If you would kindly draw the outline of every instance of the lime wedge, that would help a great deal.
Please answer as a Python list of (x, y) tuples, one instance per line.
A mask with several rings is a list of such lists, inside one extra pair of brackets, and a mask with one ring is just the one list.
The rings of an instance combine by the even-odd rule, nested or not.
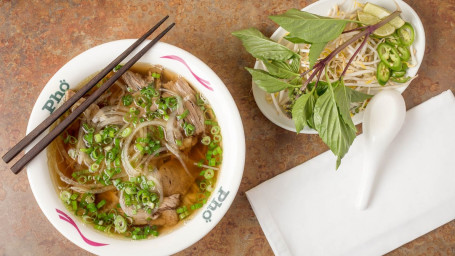
[(380, 22), (380, 19), (377, 17), (371, 14), (360, 11), (357, 12), (358, 20), (361, 22), (367, 25), (372, 25), (377, 23)]
[[(391, 12), (382, 7), (375, 5), (376, 4), (367, 3), (364, 7), (363, 11), (366, 13), (373, 15), (379, 18), (380, 19), (382, 19), (391, 14)], [(392, 20), (388, 23), (390, 24), (396, 28), (399, 28), (405, 24), (405, 21), (400, 18), (401, 17), (397, 17)]]
[(395, 31), (396, 28), (389, 23), (386, 24), (376, 30), (375, 31), (373, 34), (379, 37), (386, 37), (392, 35)]
[[(359, 21), (367, 25), (372, 25), (377, 23), (381, 21), (378, 17), (371, 14), (360, 11), (357, 12), (357, 13)], [(396, 28), (388, 23), (387, 23), (375, 31), (373, 34), (379, 37), (385, 37), (390, 35), (394, 33)]]

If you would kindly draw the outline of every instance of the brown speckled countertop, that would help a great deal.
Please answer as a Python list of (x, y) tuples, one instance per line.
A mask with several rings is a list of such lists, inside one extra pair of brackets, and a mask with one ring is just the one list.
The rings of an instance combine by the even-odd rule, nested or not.
[[(253, 65), (254, 61), (242, 48), (239, 41), (230, 35), (233, 30), (255, 26), (268, 36), (278, 27), (266, 16), (283, 12), (291, 7), (302, 8), (315, 0), (272, 1), (216, 0), (187, 1), (183, 0), (102, 1), (2, 0), (0, 6), (0, 152), (1, 156), (23, 137), (31, 110), (38, 94), (53, 74), (70, 59), (93, 46), (113, 40), (138, 37), (152, 24), (168, 13), (178, 25), (165, 37), (164, 41), (189, 51), (207, 63), (222, 79), (233, 96), (240, 111), (246, 134), (247, 155), (244, 175), (239, 191), (231, 208), (219, 224), (205, 238), (177, 255), (274, 255), (245, 196), (245, 191), (272, 177), (306, 161), (328, 149), (315, 135), (297, 135), (275, 126), (264, 117), (255, 104), (251, 91), (251, 78), (243, 67)], [(0, 162), (0, 255), (90, 255), (62, 236), (47, 220), (34, 200), (25, 172), (15, 176), (9, 171), (8, 165)], [(455, 91), (455, 0), (405, 0), (416, 10), (423, 22), (427, 38), (425, 56), (418, 77), (404, 93), (408, 109), (448, 89)], [(455, 220), (395, 250), (387, 255), (455, 255)], [(274, 154), (270, 155), (270, 148), (274, 148)]]

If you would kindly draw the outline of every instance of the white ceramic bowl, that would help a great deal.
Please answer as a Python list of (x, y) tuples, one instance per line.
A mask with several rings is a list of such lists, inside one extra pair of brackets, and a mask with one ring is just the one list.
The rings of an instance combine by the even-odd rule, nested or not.
[[(158, 43), (138, 62), (159, 64), (172, 71), (183, 76), (205, 96), (212, 106), (219, 122), (223, 138), (223, 162), (215, 189), (206, 205), (196, 213), (186, 223), (170, 233), (146, 240), (134, 241), (125, 240), (109, 237), (84, 224), (70, 212), (64, 206), (56, 192), (48, 170), (46, 151), (43, 152), (30, 163), (27, 168), (28, 177), (32, 191), (42, 211), (55, 228), (71, 241), (80, 247), (92, 253), (99, 255), (166, 255), (175, 253), (188, 247), (206, 235), (221, 219), (227, 211), (235, 197), (242, 177), (245, 157), (245, 143), (243, 127), (238, 110), (228, 90), (216, 74), (200, 60), (186, 51), (165, 43)], [(63, 66), (50, 80), (42, 91), (32, 111), (27, 129), (27, 134), (51, 113), (48, 111), (57, 105), (57, 101), (68, 88), (73, 88), (90, 75), (103, 68), (135, 41), (133, 40), (119, 40), (100, 45), (86, 51), (76, 57)], [(140, 48), (149, 42), (144, 42)], [(129, 55), (133, 56), (138, 50)]]
[[(421, 21), (416, 12), (406, 3), (401, 0), (320, 0), (302, 9), (304, 11), (324, 16), (328, 15), (329, 10), (333, 8), (336, 4), (339, 5), (342, 10), (352, 10), (355, 5), (355, 2), (362, 3), (370, 2), (383, 7), (389, 10), (395, 10), (396, 6), (395, 2), (398, 4), (402, 11), (401, 17), (406, 21), (412, 24), (415, 30), (416, 36), (414, 44), (417, 51), (416, 54), (418, 64), (414, 67), (408, 69), (408, 76), (415, 76), (423, 60), (425, 48), (425, 32)], [(296, 132), (295, 126), (292, 120), (283, 115), (278, 113), (274, 106), (266, 101), (266, 93), (253, 83), (253, 93), (255, 101), (263, 114), (271, 121), (277, 125), (287, 130)], [(284, 36), (287, 31), (280, 26), (273, 34), (271, 37), (272, 40), (276, 41)], [(362, 122), (363, 118), (363, 112), (360, 112), (353, 117), (353, 121), (356, 125)], [(300, 133), (314, 134), (318, 133), (313, 129), (306, 127)], [(259, 69), (265, 69), (262, 63), (258, 61), (256, 61), (254, 68)], [(402, 93), (408, 86), (395, 89)]]

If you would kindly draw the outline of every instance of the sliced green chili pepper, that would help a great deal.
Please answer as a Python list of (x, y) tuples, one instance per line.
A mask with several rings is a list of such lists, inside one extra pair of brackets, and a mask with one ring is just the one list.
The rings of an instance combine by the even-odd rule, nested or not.
[(407, 76), (405, 77), (392, 77), (391, 79), (393, 82), (402, 83), (408, 82), (410, 79), (411, 78)]
[(377, 70), (377, 79), (380, 85), (384, 86), (386, 84), (390, 77), (390, 70), (384, 62), (380, 62), (378, 65)]
[(398, 36), (396, 32), (395, 33), (386, 38), (386, 42), (391, 45), (396, 46), (401, 44), (401, 43)]
[(400, 71), (407, 71), (408, 69), (408, 65), (404, 62), (402, 62), (402, 66)]
[(394, 71), (391, 73), (391, 77), (397, 78), (402, 77), (406, 74), (406, 71)]
[(391, 69), (397, 71), (401, 70), (402, 66), (402, 64), (399, 53), (398, 52), (394, 47), (386, 43), (380, 43), (377, 49), (380, 59)]
[(397, 49), (398, 52), (400, 57), (403, 61), (407, 61), (409, 60), (411, 55), (410, 52), (409, 48), (405, 46), (399, 45), (398, 45), (396, 49)]
[(407, 23), (398, 29), (397, 34), (402, 45), (407, 46), (408, 46), (412, 45), (415, 39), (415, 34), (414, 29), (411, 24)]

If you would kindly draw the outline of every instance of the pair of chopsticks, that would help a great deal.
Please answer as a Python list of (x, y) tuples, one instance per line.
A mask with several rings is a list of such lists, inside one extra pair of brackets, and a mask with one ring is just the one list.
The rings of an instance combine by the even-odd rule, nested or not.
[[(176, 24), (172, 23), (133, 57), (99, 88), (92, 94), (64, 120), (60, 123), (51, 131), (28, 152), (11, 167), (11, 171), (16, 174), (20, 172), (27, 164), (43, 150), (58, 136), (81, 114), (107, 90), (118, 79), (129, 69)], [(2, 158), (7, 164), (22, 151), (27, 146), (32, 142), (53, 123), (61, 116), (74, 104), (91, 89), (133, 51), (162, 24), (169, 16), (167, 15), (127, 49), (107, 66), (98, 74), (92, 79), (72, 97), (56, 110), (47, 118), (5, 154)]]

